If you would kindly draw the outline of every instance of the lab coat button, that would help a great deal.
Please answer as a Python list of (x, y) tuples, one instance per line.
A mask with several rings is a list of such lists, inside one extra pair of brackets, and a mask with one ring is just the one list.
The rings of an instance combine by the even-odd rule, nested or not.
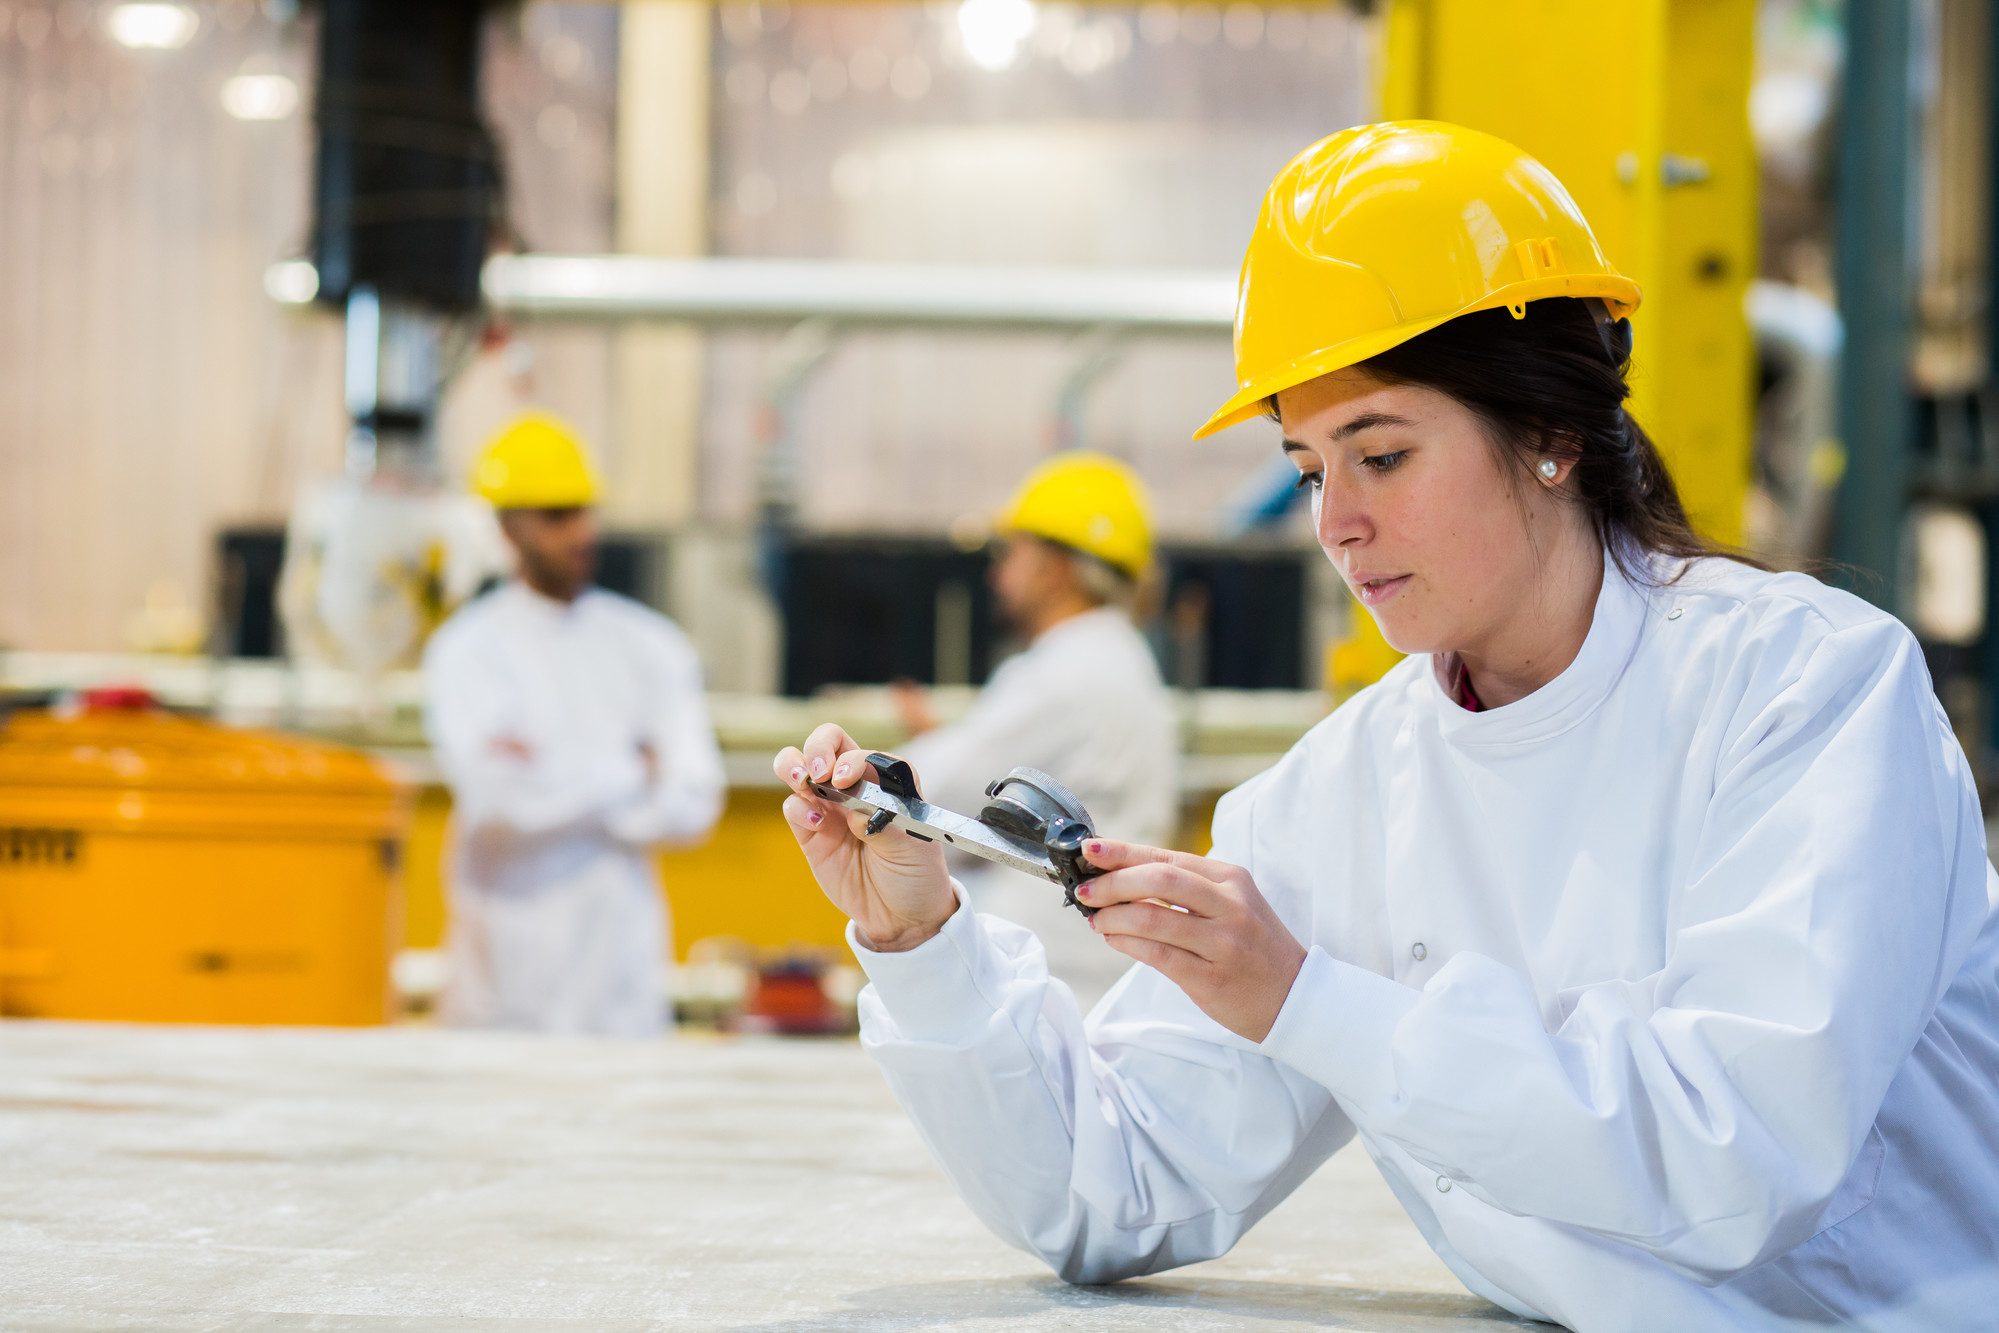
[(1452, 1187), (1451, 1181), (1447, 1177), (1439, 1176), (1436, 1181), (1436, 1189), (1441, 1193), (1448, 1193)]
[(1421, 942), (1417, 942), (1412, 947), (1411, 953), (1414, 959), (1419, 962), (1425, 960), (1427, 956), (1427, 947)]
[(1667, 614), (1666, 619), (1671, 620), (1677, 620), (1684, 614), (1684, 607), (1675, 607)]

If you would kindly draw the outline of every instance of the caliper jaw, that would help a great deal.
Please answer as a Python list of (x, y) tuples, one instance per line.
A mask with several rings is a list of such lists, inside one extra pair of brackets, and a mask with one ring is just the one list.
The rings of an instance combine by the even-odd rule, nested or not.
[(1096, 835), (1089, 814), (1075, 795), (1049, 775), (1031, 767), (1019, 766), (985, 789), (989, 802), (979, 816), (981, 822), (1021, 840), (1041, 845), (1057, 873), (1055, 880), (1065, 889), (1065, 902), (1089, 917), (1098, 910), (1079, 901), (1075, 889), (1102, 872), (1083, 859), (1083, 846)]

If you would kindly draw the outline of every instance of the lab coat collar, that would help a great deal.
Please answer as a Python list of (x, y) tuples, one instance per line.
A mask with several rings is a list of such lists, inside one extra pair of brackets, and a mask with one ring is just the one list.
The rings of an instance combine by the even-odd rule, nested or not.
[(1506, 705), (1473, 713), (1451, 697), (1444, 676), (1443, 655), (1431, 655), (1427, 691), (1441, 736), (1454, 745), (1476, 747), (1525, 745), (1546, 741), (1582, 722), (1608, 697), (1634, 655), (1644, 629), (1651, 600), (1648, 591), (1629, 582), (1610, 550), (1604, 552), (1604, 574), (1587, 636), (1574, 661), (1552, 681), (1522, 699)]
[(1096, 607), (1069, 617), (1051, 626), (1035, 639), (1032, 646), (1036, 648), (1055, 647), (1070, 639), (1083, 639), (1106, 627), (1129, 624), (1128, 617), (1119, 609), (1107, 605)]
[(543, 595), (517, 577), (505, 583), (501, 591), (522, 613), (532, 618), (538, 623), (560, 624), (569, 622), (595, 593), (595, 586), (587, 587), (572, 601), (565, 602)]

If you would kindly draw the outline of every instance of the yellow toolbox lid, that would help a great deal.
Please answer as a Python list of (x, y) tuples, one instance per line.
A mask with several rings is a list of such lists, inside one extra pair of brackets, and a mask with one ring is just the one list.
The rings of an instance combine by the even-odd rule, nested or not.
[(145, 699), (120, 697), (112, 706), (15, 710), (0, 727), (0, 825), (75, 823), (161, 832), (195, 831), (271, 833), (280, 826), (312, 834), (382, 836), (400, 828), (404, 790), (377, 761), (361, 751), (280, 733), (232, 728), (153, 707)]

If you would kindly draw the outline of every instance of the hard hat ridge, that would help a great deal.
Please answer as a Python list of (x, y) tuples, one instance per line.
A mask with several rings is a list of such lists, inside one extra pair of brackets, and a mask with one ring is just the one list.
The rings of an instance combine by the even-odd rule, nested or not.
[(1561, 296), (1598, 298), (1619, 319), (1637, 307), (1640, 289), (1612, 268), (1576, 204), (1552, 173), (1517, 147), (1492, 136), (1440, 121), (1406, 121), (1356, 127), (1318, 142), (1281, 170), (1268, 190), (1242, 265), (1235, 331), (1238, 391), (1195, 435), (1199, 438), (1259, 414), (1273, 394), (1372, 357), (1458, 315), (1503, 306), (1519, 318), (1530, 300)]
[(1145, 486), (1128, 465), (1107, 455), (1078, 450), (1058, 454), (1041, 465), (1025, 480), (998, 520), (999, 529), (1030, 534), (1092, 556), (1131, 578), (1138, 578), (1150, 559), (1152, 540)]

